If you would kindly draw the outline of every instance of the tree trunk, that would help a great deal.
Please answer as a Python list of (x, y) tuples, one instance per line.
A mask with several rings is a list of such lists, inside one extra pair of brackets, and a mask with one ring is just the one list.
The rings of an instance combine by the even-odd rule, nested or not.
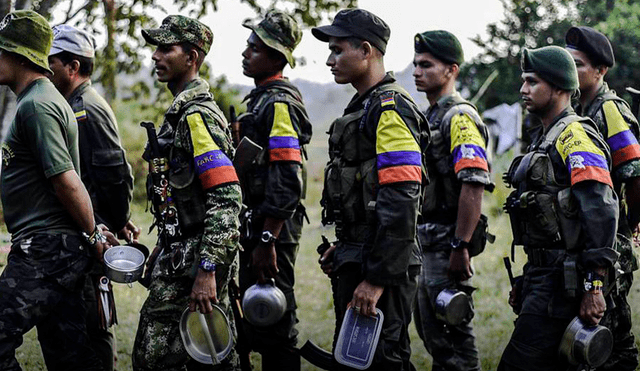
[(105, 92), (105, 98), (109, 104), (112, 104), (116, 95), (116, 85), (115, 81), (116, 77), (116, 67), (115, 36), (116, 32), (115, 28), (116, 8), (115, 0), (103, 0), (103, 3), (105, 11), (105, 23), (107, 31), (107, 43), (104, 49), (103, 54), (105, 59), (103, 75), (105, 76), (105, 80), (103, 80)]

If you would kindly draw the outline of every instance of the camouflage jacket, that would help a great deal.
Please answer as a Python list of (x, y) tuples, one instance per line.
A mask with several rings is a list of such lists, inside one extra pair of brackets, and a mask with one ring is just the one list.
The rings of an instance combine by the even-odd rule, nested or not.
[[(203, 258), (217, 264), (231, 264), (238, 246), (239, 232), (239, 215), (241, 204), (241, 191), (235, 171), (230, 160), (234, 154), (230, 134), (226, 120), (215, 103), (207, 82), (199, 78), (190, 82), (183, 91), (176, 95), (172, 104), (165, 114), (158, 136), (162, 154), (170, 160), (170, 174), (169, 179), (175, 194), (176, 188), (185, 189), (193, 185), (192, 182), (199, 182), (192, 193), (203, 193), (205, 199), (204, 221), (195, 233), (201, 243), (196, 252)], [(178, 214), (193, 213), (193, 209), (189, 207), (181, 207), (180, 203), (176, 202)], [(144, 156), (148, 156), (148, 147)]]

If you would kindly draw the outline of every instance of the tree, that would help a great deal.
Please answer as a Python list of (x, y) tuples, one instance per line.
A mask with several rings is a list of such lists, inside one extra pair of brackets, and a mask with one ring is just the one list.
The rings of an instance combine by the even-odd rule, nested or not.
[(474, 95), (492, 71), (499, 70), (499, 76), (492, 84), (486, 94), (479, 100), (478, 105), (481, 110), (503, 103), (511, 104), (520, 100), (520, 56), (523, 48), (534, 48), (550, 45), (564, 46), (564, 35), (572, 25), (584, 25), (593, 27), (608, 36), (612, 43), (617, 62), (615, 67), (607, 74), (605, 80), (609, 81), (609, 85), (620, 93), (624, 93), (624, 88), (640, 80), (640, 61), (638, 57), (638, 40), (640, 40), (640, 5), (638, 0), (501, 0), (505, 10), (505, 19), (487, 26), (488, 36), (485, 40), (478, 35), (472, 40), (485, 51), (462, 69), (460, 83)]
[[(157, 22), (148, 16), (149, 9), (157, 9), (166, 12), (162, 4), (167, 1), (145, 0), (0, 0), (0, 17), (4, 17), (12, 8), (17, 10), (31, 8), (49, 19), (56, 10), (63, 14), (61, 23), (68, 23), (96, 34), (101, 34), (106, 30), (107, 45), (97, 52), (96, 67), (99, 74), (97, 79), (105, 89), (106, 99), (113, 104), (117, 92), (116, 77), (120, 74), (135, 74), (141, 67), (141, 51), (145, 43), (140, 34), (140, 29), (158, 27)], [(295, 18), (304, 25), (315, 26), (321, 21), (323, 16), (340, 8), (357, 6), (357, 0), (272, 0), (267, 8), (276, 7), (290, 11)], [(217, 9), (217, 0), (172, 0), (172, 3), (190, 15), (197, 18)], [(11, 110), (7, 110), (15, 97), (4, 87), (0, 92), (0, 125)], [(259, 4), (258, 0), (239, 0), (249, 6), (258, 14), (264, 14), (267, 9)], [(219, 79), (217, 83), (226, 84), (226, 79)], [(143, 89), (138, 92), (149, 91), (152, 89)]]

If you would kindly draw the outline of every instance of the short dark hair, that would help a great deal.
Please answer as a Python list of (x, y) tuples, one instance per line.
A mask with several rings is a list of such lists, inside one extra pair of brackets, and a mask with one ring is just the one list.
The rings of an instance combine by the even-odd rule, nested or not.
[(278, 66), (280, 70), (284, 69), (288, 62), (284, 54), (281, 52), (275, 49), (270, 47), (265, 44), (266, 49), (267, 48), (268, 52), (268, 56), (272, 59), (276, 59), (280, 61), (279, 65)]
[(63, 51), (52, 56), (59, 58), (61, 62), (65, 65), (72, 63), (76, 59), (79, 63), (79, 74), (84, 77), (89, 77), (92, 75), (94, 68), (94, 59), (74, 54), (67, 51)]
[(197, 64), (196, 63), (197, 70), (199, 70), (203, 63), (206, 56), (206, 53), (201, 49), (193, 44), (189, 42), (181, 42), (183, 43), (179, 43), (179, 44), (183, 50), (184, 53), (188, 53), (192, 50), (194, 50), (194, 49), (198, 51), (198, 58), (196, 62)]

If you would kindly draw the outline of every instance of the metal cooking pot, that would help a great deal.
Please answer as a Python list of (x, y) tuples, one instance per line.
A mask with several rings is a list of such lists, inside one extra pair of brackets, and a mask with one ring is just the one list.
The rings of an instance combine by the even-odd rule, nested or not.
[(257, 283), (247, 289), (244, 294), (242, 305), (245, 317), (248, 322), (256, 326), (269, 326), (274, 324), (282, 318), (286, 309), (287, 302), (284, 294), (280, 289), (275, 286), (275, 280), (272, 279), (265, 284), (261, 284)]
[(213, 304), (213, 311), (207, 314), (203, 314), (196, 311), (191, 313), (187, 307), (181, 317), (179, 325), (180, 334), (187, 353), (195, 360), (204, 364), (218, 364), (231, 352), (233, 345), (233, 334), (227, 317), (220, 307)]
[(601, 325), (591, 326), (587, 326), (576, 316), (566, 328), (561, 341), (559, 351), (560, 355), (573, 365), (587, 365), (591, 367), (596, 368), (604, 364), (609, 357), (611, 353), (613, 345), (613, 337), (611, 331), (607, 328)]
[(435, 304), (435, 310), (436, 318), (450, 325), (457, 326), (467, 319), (471, 311), (471, 303), (466, 293), (452, 289), (443, 289), (437, 296)]
[(109, 248), (104, 254), (104, 260), (106, 267), (106, 276), (114, 282), (130, 284), (141, 278), (144, 269), (144, 265), (146, 258), (144, 253), (138, 248), (126, 245), (120, 245)]

